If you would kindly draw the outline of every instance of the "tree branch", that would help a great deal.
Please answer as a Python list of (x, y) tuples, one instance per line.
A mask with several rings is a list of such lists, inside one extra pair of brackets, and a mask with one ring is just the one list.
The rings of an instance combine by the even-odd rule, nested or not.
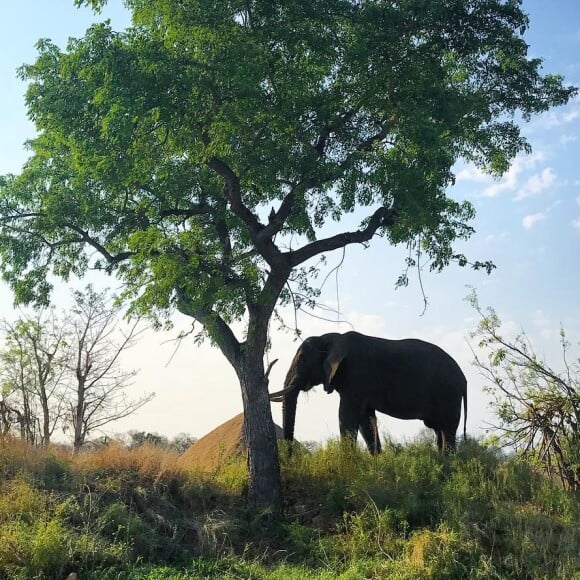
[(233, 170), (225, 163), (217, 157), (212, 157), (207, 165), (225, 180), (227, 192), (227, 196), (230, 202), (233, 211), (248, 227), (253, 238), (265, 227), (243, 202), (241, 195), (241, 188), (239, 178)]
[(333, 122), (325, 126), (321, 132), (316, 143), (313, 147), (316, 151), (319, 157), (323, 155), (328, 140), (332, 133), (344, 125), (353, 118), (359, 109), (357, 108), (346, 111)]
[(315, 241), (303, 247), (298, 250), (289, 252), (290, 260), (290, 266), (293, 268), (318, 254), (330, 251), (355, 243), (363, 243), (370, 240), (380, 227), (388, 227), (393, 225), (397, 218), (397, 212), (391, 208), (381, 207), (371, 216), (367, 225), (364, 229), (353, 232), (346, 232), (327, 238)]
[(185, 315), (192, 317), (200, 322), (213, 340), (216, 342), (232, 366), (237, 370), (238, 366), (241, 349), (240, 344), (228, 324), (215, 312), (195, 305), (191, 302), (182, 288), (176, 287), (175, 289), (177, 296), (177, 309)]
[(286, 263), (282, 253), (272, 241), (272, 235), (263, 235), (262, 233), (265, 227), (243, 202), (241, 195), (241, 188), (239, 178), (233, 170), (225, 163), (217, 157), (213, 157), (208, 161), (208, 166), (224, 179), (226, 186), (227, 197), (230, 203), (232, 210), (247, 226), (252, 240), (257, 250), (272, 268), (278, 268)]

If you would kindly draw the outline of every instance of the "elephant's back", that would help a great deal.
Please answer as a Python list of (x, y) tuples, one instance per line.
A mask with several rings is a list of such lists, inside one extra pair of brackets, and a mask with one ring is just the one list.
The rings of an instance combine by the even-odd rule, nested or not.
[(430, 367), (430, 371), (436, 374), (441, 372), (448, 376), (451, 374), (456, 376), (457, 379), (462, 378), (465, 383), (467, 381), (461, 368), (455, 359), (447, 352), (437, 345), (420, 339), (410, 338), (395, 341), (391, 341), (391, 348), (396, 357), (405, 359), (411, 361), (415, 364), (420, 360), (424, 366)]
[(360, 360), (366, 360), (369, 365), (376, 365), (382, 369), (386, 364), (391, 371), (396, 373), (397, 369), (406, 375), (411, 374), (427, 375), (434, 377), (441, 375), (446, 379), (452, 378), (456, 382), (466, 383), (466, 378), (461, 368), (454, 358), (440, 347), (432, 343), (416, 338), (410, 338), (395, 340), (363, 335), (354, 331), (349, 333), (350, 352)]

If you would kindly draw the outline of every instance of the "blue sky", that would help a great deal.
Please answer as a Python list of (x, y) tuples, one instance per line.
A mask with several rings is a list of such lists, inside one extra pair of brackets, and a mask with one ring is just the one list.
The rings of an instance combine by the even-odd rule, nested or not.
[[(473, 367), (468, 335), (477, 323), (476, 315), (464, 300), (471, 286), (476, 287), (482, 306), (492, 306), (502, 318), (506, 335), (525, 329), (540, 355), (545, 355), (556, 369), (560, 364), (558, 333), (563, 324), (577, 354), (580, 337), (580, 146), (580, 99), (565, 106), (534, 119), (523, 128), (533, 147), (532, 155), (518, 157), (505, 177), (496, 181), (467, 166), (457, 165), (457, 183), (449, 192), (453, 198), (470, 200), (477, 208), (474, 237), (460, 248), (472, 259), (491, 259), (498, 267), (491, 276), (452, 266), (440, 274), (423, 273), (422, 281), (429, 306), (423, 315), (423, 299), (417, 279), (412, 277), (409, 288), (395, 290), (394, 284), (403, 267), (404, 249), (384, 247), (378, 240), (368, 248), (347, 248), (344, 266), (325, 283), (322, 301), (340, 309), (342, 324), (302, 315), (298, 318), (305, 335), (352, 329), (389, 338), (419, 337), (439, 344), (457, 359), (469, 378), (468, 432), (481, 436), (490, 418), (483, 381)], [(155, 431), (171, 436), (184, 431), (200, 436), (243, 409), (236, 377), (218, 350), (183, 343), (174, 356), (176, 330), (188, 327), (188, 320), (177, 318), (174, 333), (151, 333), (124, 358), (125, 366), (140, 369), (132, 392), (155, 391), (158, 396), (137, 414), (113, 427), (118, 433), (131, 429)], [(5, 5), (0, 30), (0, 174), (17, 173), (27, 156), (22, 143), (34, 135), (34, 126), (27, 120), (24, 102), (25, 85), (16, 77), (17, 66), (35, 60), (37, 39), (47, 37), (63, 48), (69, 36), (82, 36), (86, 28), (95, 20), (110, 16), (116, 29), (129, 23), (119, 0), (113, 0), (102, 16), (95, 16), (89, 9), (75, 9), (72, 0), (21, 0)], [(580, 85), (580, 4), (573, 0), (524, 0), (523, 7), (530, 16), (530, 28), (526, 34), (531, 56), (544, 58), (544, 72), (560, 72), (570, 84)], [(337, 395), (325, 395), (320, 388), (299, 400), (296, 432), (297, 438), (321, 440), (338, 435)], [(272, 390), (278, 388), (297, 346), (289, 335), (278, 331), (272, 324), (273, 358), (280, 358), (271, 375)], [(411, 436), (421, 428), (421, 423), (381, 417), (381, 429), (397, 437)], [(14, 318), (9, 289), (0, 285), (0, 316)], [(55, 294), (56, 304), (66, 304), (68, 293), (61, 286)], [(339, 264), (343, 254), (328, 255), (329, 265)], [(115, 287), (114, 280), (99, 278), (94, 283)], [(275, 421), (280, 422), (280, 409), (273, 407)], [(290, 325), (294, 317), (289, 313), (287, 320)]]

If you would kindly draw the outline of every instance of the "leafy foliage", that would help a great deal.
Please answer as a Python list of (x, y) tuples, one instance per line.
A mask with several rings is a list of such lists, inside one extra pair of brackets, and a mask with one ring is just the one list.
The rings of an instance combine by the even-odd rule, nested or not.
[[(150, 314), (176, 307), (181, 293), (193, 309), (209, 309), (227, 322), (239, 320), (263, 287), (268, 269), (283, 260), (276, 248), (290, 243), (293, 235), (313, 243), (320, 228), (357, 208), (382, 206), (396, 212), (372, 225), (393, 243), (413, 243), (430, 257), (434, 268), (441, 269), (454, 258), (453, 241), (471, 235), (472, 205), (447, 199), (444, 189), (453, 182), (452, 166), (458, 158), (469, 159), (495, 175), (505, 171), (516, 152), (529, 148), (510, 116), (520, 111), (524, 118), (567, 101), (576, 89), (563, 87), (560, 77), (540, 75), (540, 59), (527, 59), (527, 47), (521, 36), (528, 23), (517, 2), (430, 2), (417, 5), (322, 0), (306, 5), (301, 2), (146, 2), (130, 0), (135, 26), (123, 33), (113, 32), (107, 24), (91, 26), (83, 39), (72, 39), (64, 52), (48, 40), (40, 40), (38, 61), (21, 69), (22, 77), (30, 82), (26, 104), (41, 134), (30, 142), (34, 154), (20, 177), (7, 177), (2, 188), (2, 269), (20, 301), (47, 301), (50, 270), (63, 277), (84, 272), (89, 264), (114, 272), (127, 281), (136, 310)], [(351, 243), (347, 237), (300, 255), (299, 251), (286, 253), (292, 268), (315, 254)]]

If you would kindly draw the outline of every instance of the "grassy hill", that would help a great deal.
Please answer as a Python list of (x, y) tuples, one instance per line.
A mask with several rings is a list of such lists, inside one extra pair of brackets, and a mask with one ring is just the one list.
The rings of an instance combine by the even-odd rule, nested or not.
[(62, 447), (44, 452), (14, 443), (0, 443), (0, 578), (64, 578), (74, 570), (81, 580), (134, 578), (153, 580), (213, 578), (331, 579), (390, 578), (408, 579), (525, 578), (580, 578), (580, 502), (578, 496), (566, 491), (531, 466), (468, 440), (454, 457), (441, 459), (432, 445), (419, 441), (406, 445), (385, 444), (385, 451), (378, 457), (332, 442), (310, 455), (302, 449), (290, 457), (282, 450), (285, 503), (282, 522), (249, 511), (245, 504), (246, 475), (243, 457), (231, 460), (207, 475), (178, 466), (177, 455), (157, 447), (143, 446), (130, 450), (119, 444), (75, 456)]

